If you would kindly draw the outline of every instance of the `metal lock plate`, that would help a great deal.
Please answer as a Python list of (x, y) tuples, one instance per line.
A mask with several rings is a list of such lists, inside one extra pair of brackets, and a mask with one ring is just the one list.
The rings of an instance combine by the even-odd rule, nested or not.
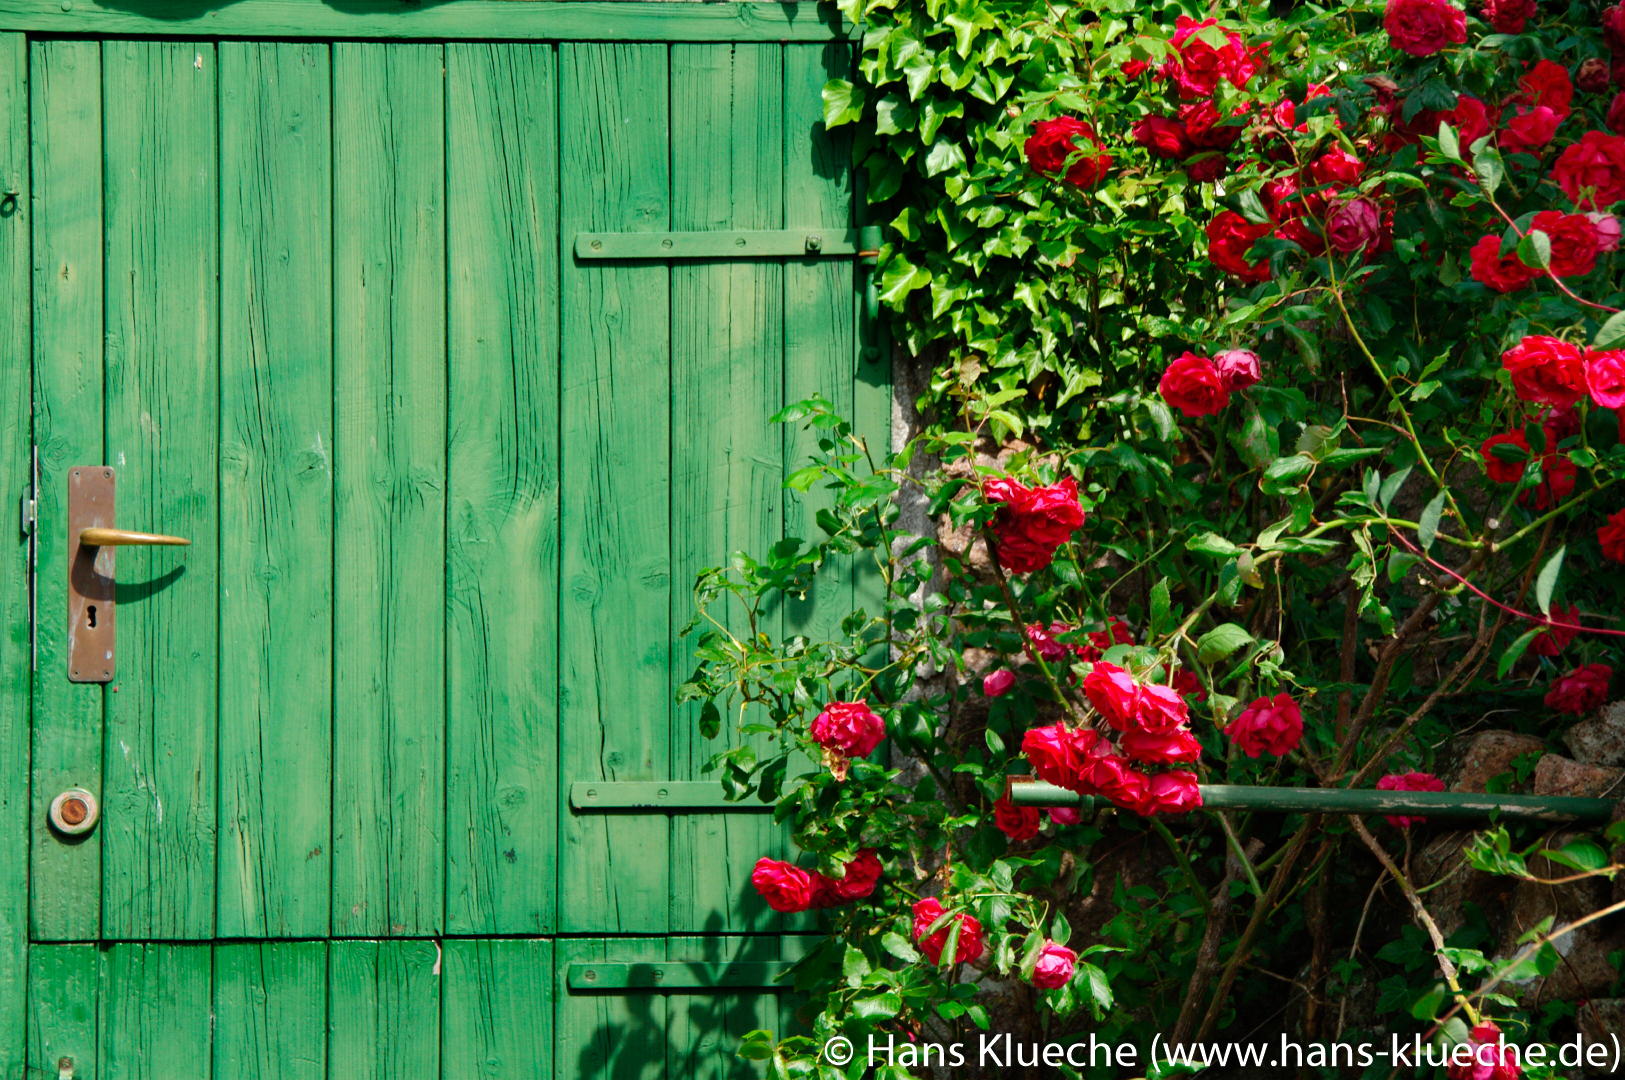
[(68, 676), (71, 682), (104, 683), (111, 681), (116, 673), (115, 600), (115, 546), (83, 545), (80, 534), (87, 528), (111, 528), (115, 521), (115, 473), (110, 466), (80, 466), (69, 471), (67, 538), (68, 574)]

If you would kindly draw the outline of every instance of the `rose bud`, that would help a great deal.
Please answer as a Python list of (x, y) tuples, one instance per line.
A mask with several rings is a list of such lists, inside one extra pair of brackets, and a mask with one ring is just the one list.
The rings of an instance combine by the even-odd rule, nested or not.
[(1580, 64), (1574, 76), (1574, 83), (1577, 88), (1588, 93), (1601, 93), (1607, 90), (1611, 82), (1608, 62), (1600, 58), (1593, 57), (1587, 59)]
[(985, 675), (982, 684), (983, 693), (985, 697), (993, 698), (1001, 696), (1008, 691), (1015, 681), (1015, 673), (1007, 669), (1001, 669)]

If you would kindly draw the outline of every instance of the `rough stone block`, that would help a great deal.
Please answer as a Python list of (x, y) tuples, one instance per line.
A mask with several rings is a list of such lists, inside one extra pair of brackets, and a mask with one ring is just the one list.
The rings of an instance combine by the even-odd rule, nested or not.
[(1557, 754), (1546, 754), (1537, 764), (1534, 777), (1534, 794), (1539, 795), (1589, 797), (1618, 796), (1625, 785), (1625, 769), (1607, 768), (1583, 764)]
[(1625, 701), (1616, 701), (1605, 706), (1592, 718), (1575, 725), (1562, 737), (1576, 761), (1588, 765), (1610, 767), (1625, 766)]

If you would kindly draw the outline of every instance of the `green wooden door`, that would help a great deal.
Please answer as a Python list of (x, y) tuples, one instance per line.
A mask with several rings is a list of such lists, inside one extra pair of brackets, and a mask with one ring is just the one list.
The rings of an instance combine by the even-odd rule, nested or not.
[[(716, 1048), (780, 1008), (770, 992), (572, 988), (568, 965), (612, 956), (709, 964), (796, 955), (795, 929), (749, 892), (750, 865), (786, 844), (763, 814), (576, 812), (568, 794), (577, 782), (697, 781), (711, 752), (671, 695), (692, 664), (678, 638), (696, 569), (811, 528), (811, 510), (780, 487), (807, 444), (765, 419), (785, 403), (820, 391), (884, 439), (887, 373), (860, 349), (859, 268), (847, 258), (578, 260), (577, 234), (849, 229), (853, 212), (845, 147), (821, 129), (819, 87), (851, 61), (831, 29), (775, 4), (718, 29), (716, 4), (654, 17), (650, 5), (504, 5), (600, 41), (456, 41), (507, 36), (480, 8), (452, 5), (406, 26), (312, 5), (318, 25), (255, 33), (259, 0), (247, 0), (187, 39), (113, 9), (0, 17), (0, 27), (81, 35), (0, 33), (0, 209), (0, 447), (15, 494), (29, 488), (38, 450), (33, 633), (25, 537), (0, 564), (0, 1074), (50, 1075), (63, 1055), (85, 1076), (728, 1075), (740, 1066)], [(105, 685), (66, 679), (66, 470), (88, 463), (116, 470), (119, 526), (186, 535), (193, 546), (118, 552), (117, 676)], [(75, 785), (99, 794), (103, 819), (86, 839), (64, 839), (45, 820), (52, 796)], [(828, 626), (871, 584), (854, 578), (781, 615), (787, 628)], [(617, 1023), (662, 1054), (593, 1056)]]

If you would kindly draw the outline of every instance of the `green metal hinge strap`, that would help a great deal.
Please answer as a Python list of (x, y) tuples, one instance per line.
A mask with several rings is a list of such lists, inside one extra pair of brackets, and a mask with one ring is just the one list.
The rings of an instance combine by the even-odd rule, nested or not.
[(583, 260), (758, 259), (781, 257), (809, 258), (858, 256), (860, 252), (860, 230), (810, 227), (802, 229), (756, 231), (577, 233), (574, 246), (576, 256)]
[[(1409, 816), (1448, 819), (1485, 819), (1495, 814), (1508, 818), (1554, 822), (1607, 822), (1618, 804), (1614, 799), (1547, 796), (1526, 796), (1447, 792), (1414, 792), (1327, 788), (1284, 788), (1220, 785), (1200, 785), (1204, 809), (1240, 809), (1282, 813), (1316, 813)], [(1008, 797), (1015, 806), (1075, 806), (1089, 810), (1097, 800), (1044, 781), (1012, 777), (1007, 785)]]
[(742, 989), (789, 990), (788, 986), (777, 981), (793, 964), (787, 961), (761, 962), (741, 961), (722, 963), (680, 962), (662, 963), (576, 963), (569, 966), (567, 973), (567, 987), (573, 991), (599, 991), (702, 992), (719, 988)]
[(627, 782), (584, 781), (572, 783), (570, 790), (570, 806), (577, 811), (643, 810), (650, 811), (750, 812), (771, 812), (775, 806), (753, 801), (729, 801), (720, 783), (716, 781)]

